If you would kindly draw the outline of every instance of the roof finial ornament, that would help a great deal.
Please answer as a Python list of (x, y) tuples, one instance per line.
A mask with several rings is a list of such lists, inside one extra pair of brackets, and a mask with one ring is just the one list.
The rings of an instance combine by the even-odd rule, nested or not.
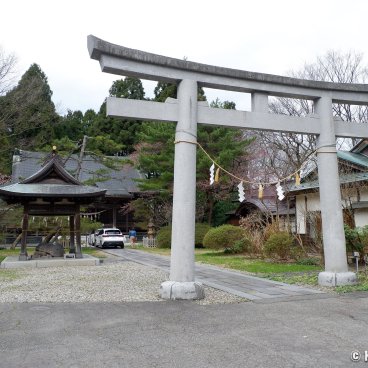
[(58, 146), (54, 145), (52, 147), (51, 153), (48, 154), (44, 159), (42, 166), (43, 167), (53, 160), (59, 164), (60, 166), (64, 167), (64, 165), (63, 161), (57, 152), (57, 147)]

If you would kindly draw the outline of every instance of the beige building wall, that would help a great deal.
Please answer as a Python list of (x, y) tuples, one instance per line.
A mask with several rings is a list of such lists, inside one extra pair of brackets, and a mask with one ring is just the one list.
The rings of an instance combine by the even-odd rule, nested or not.
[[(320, 206), (319, 193), (317, 192), (315, 193), (301, 194), (296, 196), (296, 229), (298, 234), (306, 234), (307, 230), (307, 224), (306, 213), (309, 212), (321, 211)], [(363, 209), (355, 209), (354, 214), (355, 225), (358, 227), (362, 227), (368, 224), (368, 209), (361, 208)], [(346, 208), (350, 202), (353, 203), (358, 201), (358, 196), (355, 189), (347, 189), (342, 192), (343, 197), (342, 202), (342, 206)], [(368, 188), (360, 188), (360, 201), (368, 201)]]
[(298, 234), (306, 234), (306, 214), (311, 211), (313, 212), (320, 211), (319, 193), (310, 193), (306, 194), (296, 195), (296, 228)]

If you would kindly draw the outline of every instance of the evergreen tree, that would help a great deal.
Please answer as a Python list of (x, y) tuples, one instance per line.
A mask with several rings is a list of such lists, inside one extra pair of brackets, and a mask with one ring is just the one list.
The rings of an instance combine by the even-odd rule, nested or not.
[[(122, 155), (127, 155), (134, 152), (137, 139), (141, 126), (141, 122), (108, 117), (106, 115), (106, 101), (101, 106), (101, 107), (97, 115), (89, 122), (87, 130), (87, 135), (93, 138), (89, 141), (91, 142), (99, 137), (103, 136), (114, 142), (115, 148), (119, 147), (118, 151), (113, 152)], [(125, 79), (114, 81), (109, 91), (110, 97), (115, 97), (131, 99), (144, 99), (145, 94), (143, 86), (140, 80), (136, 78), (126, 77)], [(102, 153), (111, 154), (111, 147), (105, 146), (105, 151), (103, 146), (100, 146)], [(91, 118), (91, 113), (88, 114)]]
[[(154, 100), (158, 102), (165, 102), (167, 98), (177, 98), (177, 86), (178, 85), (164, 82), (158, 82), (156, 88), (155, 86), (154, 93), (155, 97)], [(198, 87), (197, 97), (198, 101), (206, 101), (206, 97), (204, 91), (202, 87)]]
[(15, 147), (23, 149), (37, 149), (50, 142), (52, 138), (53, 132), (52, 128), (59, 118), (55, 110), (55, 107), (51, 99), (52, 92), (45, 74), (37, 64), (32, 64), (22, 77), (16, 86), (0, 98), (0, 127), (3, 160), (0, 164), (5, 172), (9, 172), (11, 163), (12, 149)]
[[(148, 180), (141, 181), (140, 185), (143, 190), (154, 190), (164, 194), (166, 198), (170, 198), (168, 194), (172, 195), (174, 156), (175, 123), (144, 123), (139, 137), (141, 142), (139, 147), (138, 168), (145, 173)], [(198, 125), (198, 141), (210, 156), (220, 165), (230, 171), (240, 171), (246, 154), (246, 146), (252, 141), (243, 139), (242, 130), (220, 127), (213, 127)], [(214, 202), (220, 199), (230, 201), (230, 195), (235, 184), (228, 176), (222, 176), (219, 184), (209, 186), (209, 168), (212, 163), (204, 152), (198, 148), (197, 161), (197, 220), (205, 220), (212, 221)], [(176, 98), (176, 86), (159, 82), (155, 90), (155, 101), (164, 101), (169, 97)], [(227, 101), (223, 102), (217, 100), (212, 103), (210, 107), (225, 108), (235, 108), (235, 103)], [(206, 100), (202, 89), (198, 89), (198, 100)]]
[(114, 81), (109, 91), (109, 95), (113, 97), (132, 99), (140, 100), (144, 100), (145, 94), (143, 86), (141, 80), (131, 77), (127, 77), (123, 80), (124, 79)]
[(78, 110), (74, 111), (68, 110), (67, 115), (61, 118), (59, 123), (54, 126), (54, 135), (55, 139), (60, 139), (68, 137), (71, 141), (72, 140), (76, 141), (82, 139), (85, 132), (84, 127), (84, 116), (82, 112)]

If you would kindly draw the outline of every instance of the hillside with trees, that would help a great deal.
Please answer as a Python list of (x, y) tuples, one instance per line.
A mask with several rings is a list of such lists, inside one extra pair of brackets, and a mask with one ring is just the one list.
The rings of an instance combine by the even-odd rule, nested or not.
[[(139, 182), (140, 189), (155, 194), (148, 199), (134, 200), (124, 211), (135, 211), (138, 219), (143, 223), (147, 223), (149, 219), (153, 219), (157, 225), (167, 225), (171, 219), (175, 124), (171, 123), (143, 122), (106, 117), (106, 101), (102, 101), (98, 112), (91, 109), (84, 112), (68, 110), (64, 117), (57, 114), (52, 99), (52, 91), (45, 74), (39, 65), (33, 63), (16, 84), (6, 84), (4, 79), (0, 103), (0, 122), (2, 154), (0, 161), (0, 173), (10, 174), (12, 158), (15, 149), (41, 151), (49, 152), (54, 144), (60, 154), (66, 158), (73, 154), (88, 154), (102, 159), (107, 156), (125, 156), (146, 178)], [(233, 195), (235, 184), (229, 177), (222, 176), (216, 185), (209, 186), (209, 168), (213, 162), (198, 148), (197, 171), (197, 221), (216, 225), (224, 219), (224, 213), (234, 207)], [(234, 172), (240, 172), (246, 163), (247, 147), (252, 139), (245, 139), (241, 130), (215, 127), (198, 126), (198, 141), (217, 163)], [(128, 77), (114, 81), (109, 91), (109, 96), (143, 100), (146, 98), (142, 82), (136, 78)], [(154, 101), (163, 102), (169, 97), (176, 98), (177, 86), (159, 81), (154, 91)], [(211, 102), (211, 107), (235, 109), (235, 103), (227, 101), (222, 102), (218, 100)], [(203, 88), (198, 88), (198, 101), (207, 101)], [(11, 59), (8, 63), (8, 76), (15, 62)]]

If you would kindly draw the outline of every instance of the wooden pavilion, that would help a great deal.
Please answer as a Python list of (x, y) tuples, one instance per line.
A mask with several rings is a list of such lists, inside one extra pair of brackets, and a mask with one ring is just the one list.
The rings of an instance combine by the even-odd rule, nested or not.
[(9, 204), (19, 203), (23, 205), (22, 237), (21, 242), (21, 248), (19, 260), (23, 261), (28, 259), (26, 239), (27, 241), (28, 222), (29, 216), (69, 216), (70, 240), (70, 252), (75, 254), (75, 258), (82, 258), (81, 243), (80, 220), (80, 209), (81, 205), (87, 205), (100, 199), (105, 196), (106, 190), (99, 188), (83, 185), (64, 169), (60, 155), (59, 157), (54, 150), (41, 169), (26, 179), (14, 184), (7, 185), (0, 188), (0, 197)]

